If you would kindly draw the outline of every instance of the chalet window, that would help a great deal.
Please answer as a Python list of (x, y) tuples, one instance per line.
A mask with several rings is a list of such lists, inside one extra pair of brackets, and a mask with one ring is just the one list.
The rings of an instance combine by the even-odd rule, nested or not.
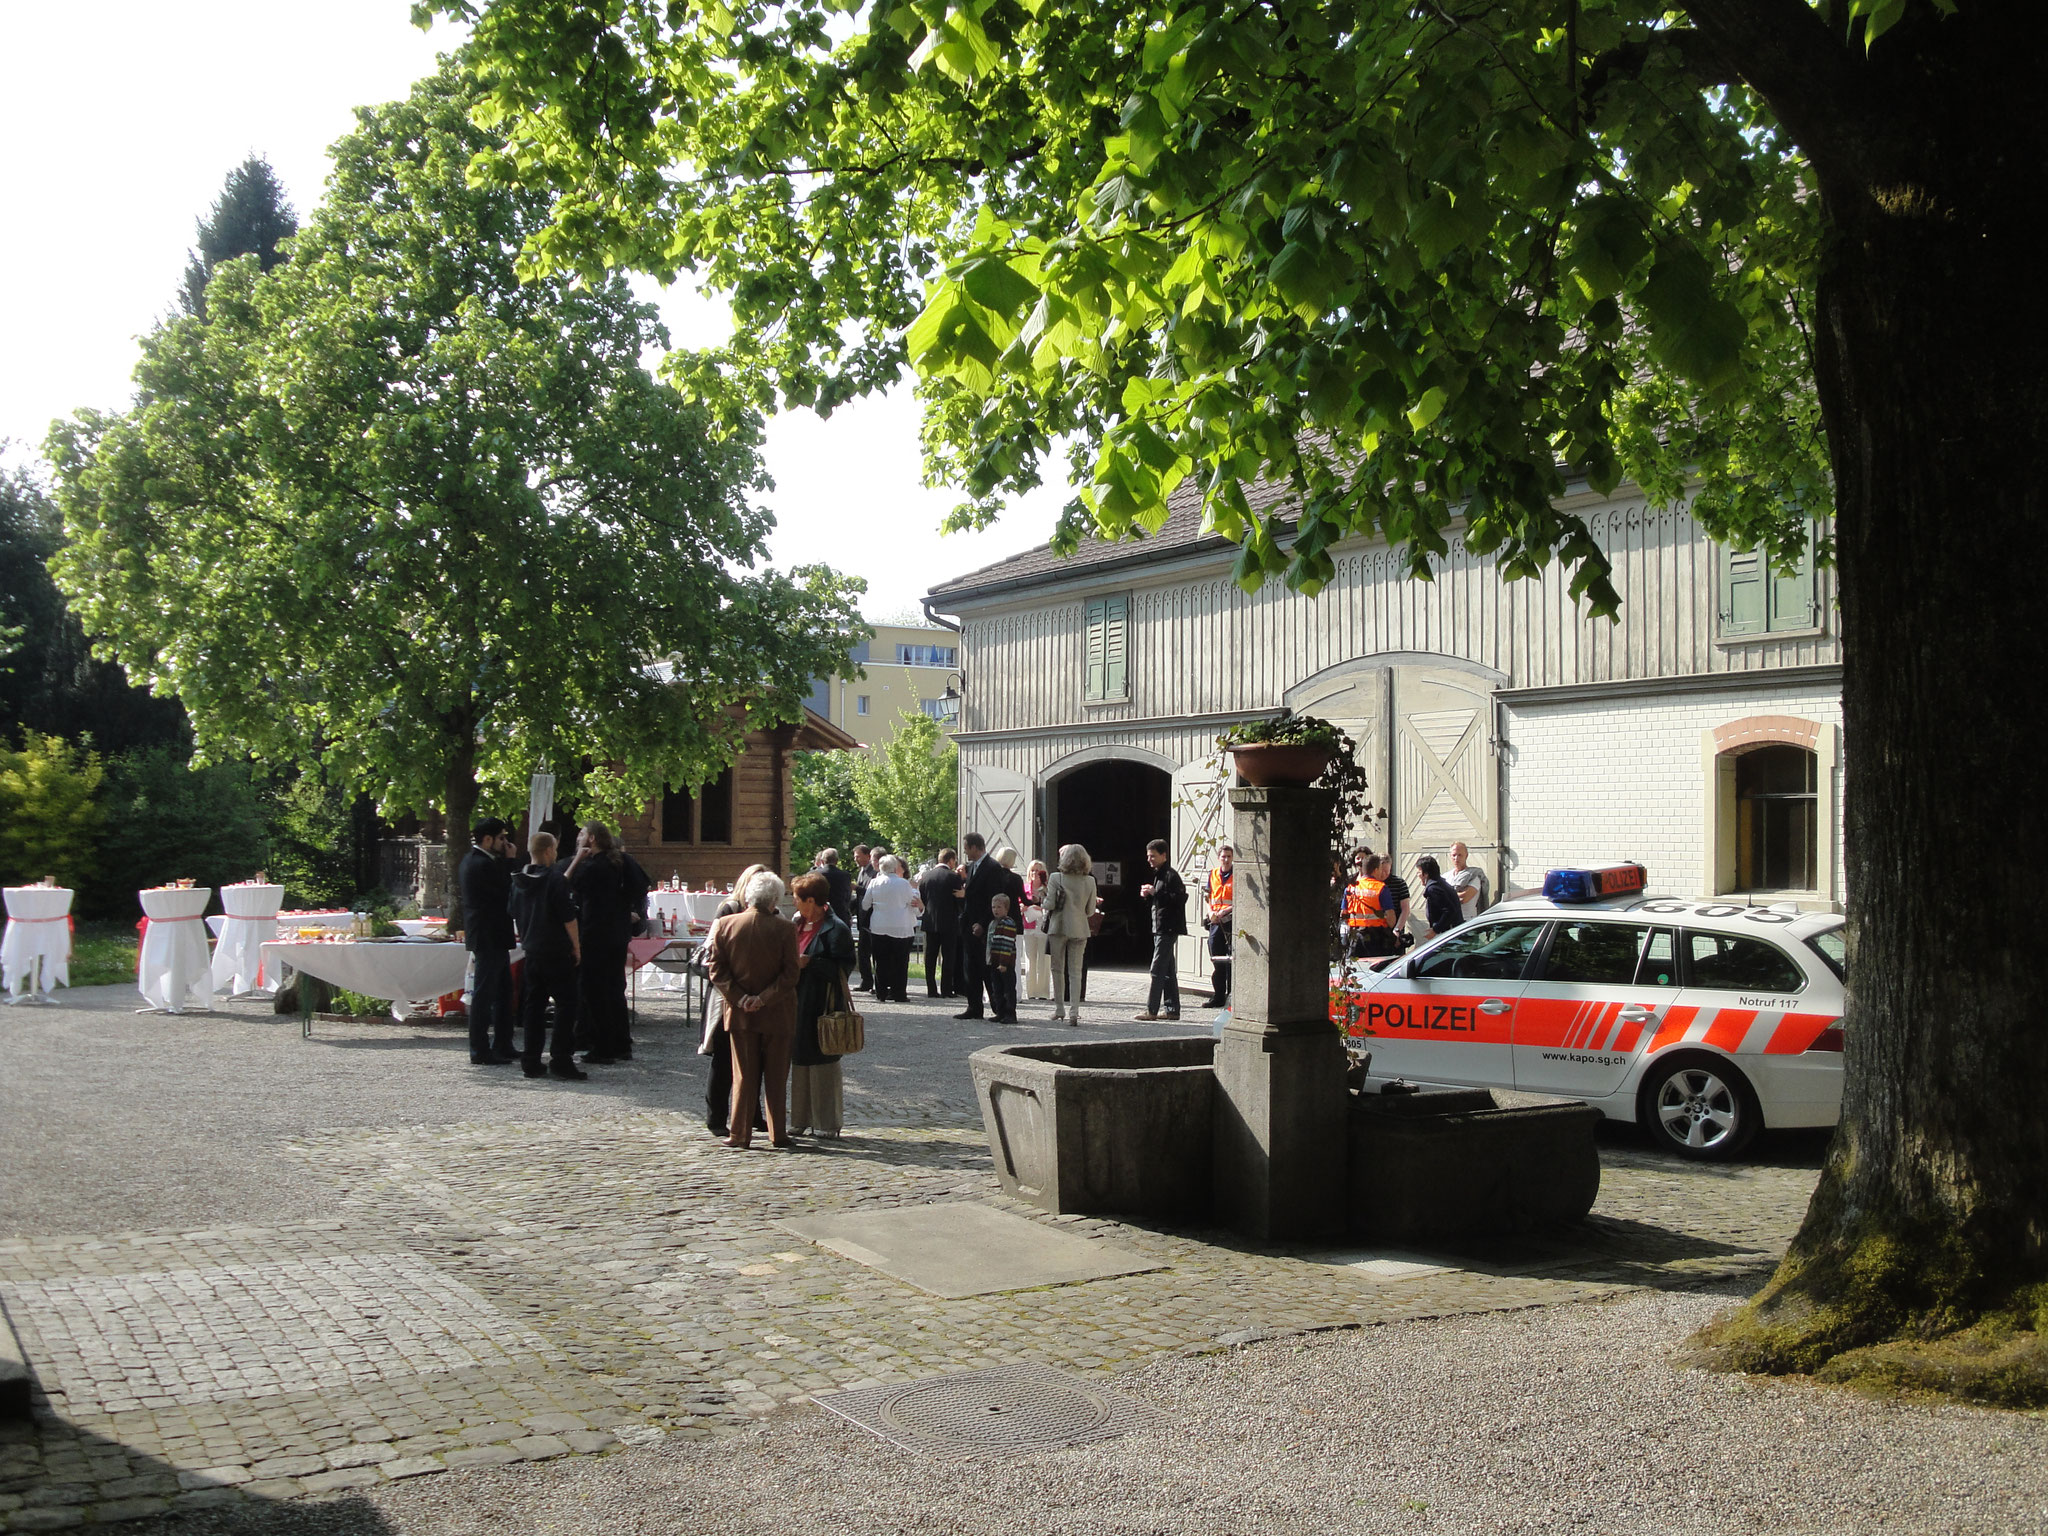
[(1772, 745), (1749, 751), (1736, 758), (1737, 862), (1736, 890), (1753, 892), (1806, 891), (1817, 888), (1818, 754), (1793, 745)]
[(1088, 600), (1085, 610), (1084, 671), (1084, 699), (1107, 701), (1125, 699), (1128, 695), (1128, 595), (1118, 595)]
[(1815, 629), (1820, 623), (1812, 543), (1818, 528), (1809, 530), (1809, 539), (1795, 570), (1788, 574), (1775, 570), (1763, 549), (1742, 552), (1724, 548), (1721, 552), (1719, 591), (1719, 633), (1726, 638)]
[(688, 791), (676, 790), (665, 785), (661, 804), (661, 840), (665, 843), (689, 843), (694, 841), (695, 799)]
[(702, 788), (698, 802), (698, 842), (708, 844), (731, 844), (733, 838), (734, 771), (729, 765), (716, 781)]
[(957, 648), (949, 646), (898, 644), (895, 648), (898, 665), (940, 668), (952, 668), (957, 666)]

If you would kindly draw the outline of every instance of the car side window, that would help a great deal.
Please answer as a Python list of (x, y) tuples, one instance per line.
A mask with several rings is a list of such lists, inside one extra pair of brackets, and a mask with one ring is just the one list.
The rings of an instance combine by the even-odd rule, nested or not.
[(1672, 987), (1678, 985), (1677, 947), (1673, 929), (1659, 928), (1652, 931), (1642, 953), (1635, 977), (1635, 986)]
[(1766, 993), (1793, 993), (1804, 989), (1805, 973), (1789, 956), (1772, 944), (1746, 936), (1693, 931), (1686, 934), (1691, 986), (1696, 987)]
[(1628, 985), (1637, 975), (1639, 957), (1652, 930), (1646, 925), (1605, 921), (1565, 922), (1558, 923), (1550, 940), (1540, 979), (1549, 983)]
[(1545, 924), (1539, 921), (1483, 924), (1459, 930), (1416, 962), (1415, 975), (1419, 978), (1493, 980), (1520, 980)]

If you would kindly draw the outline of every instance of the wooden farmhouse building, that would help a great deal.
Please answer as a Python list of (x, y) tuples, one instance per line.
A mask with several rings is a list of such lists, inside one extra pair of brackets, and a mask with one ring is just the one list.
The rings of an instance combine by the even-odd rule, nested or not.
[(1382, 543), (1357, 540), (1335, 550), (1336, 578), (1313, 599), (1273, 582), (1247, 595), (1229, 577), (1236, 546), (1202, 532), (1196, 494), (1184, 488), (1159, 534), (1137, 542), (1088, 541), (1069, 559), (1039, 548), (939, 585), (925, 602), (960, 625), (964, 704), (960, 728), (960, 827), (1050, 861), (1059, 845), (1077, 841), (1113, 867), (1105, 934), (1143, 927), (1136, 894), (1147, 839), (1167, 837), (1192, 890), (1206, 873), (1205, 838), (1229, 834), (1215, 736), (1230, 723), (1292, 710), (1333, 719), (1357, 739), (1380, 820), (1361, 835), (1412, 874), (1415, 858), (1463, 840), (1498, 892), (1538, 881), (1547, 867), (1632, 859), (1645, 863), (1653, 890), (1840, 909), (1841, 656), (1832, 571), (1808, 563), (1793, 577), (1774, 574), (1762, 557), (1717, 547), (1684, 508), (1657, 509), (1626, 485), (1607, 497), (1582, 489), (1563, 500), (1609, 554), (1624, 607), (1617, 623), (1592, 617), (1569, 596), (1566, 571), (1506, 582), (1491, 558), (1454, 551), (1422, 582)]
[(800, 751), (860, 749), (861, 742), (807, 709), (802, 723), (748, 731), (743, 751), (715, 783), (688, 789), (670, 787), (660, 800), (649, 804), (640, 816), (625, 820), (619, 828), (622, 844), (656, 882), (680, 876), (692, 888), (730, 885), (745, 867), (760, 862), (787, 877), (795, 809), (791, 758)]

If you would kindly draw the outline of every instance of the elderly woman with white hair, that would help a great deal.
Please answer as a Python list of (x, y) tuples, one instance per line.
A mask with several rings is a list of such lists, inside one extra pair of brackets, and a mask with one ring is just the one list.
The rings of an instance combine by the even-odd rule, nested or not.
[(724, 1001), (735, 1078), (725, 1146), (746, 1150), (752, 1143), (752, 1110), (758, 1090), (765, 1099), (765, 1117), (773, 1146), (791, 1146), (786, 1108), (789, 1073), (797, 1026), (796, 991), (801, 967), (796, 926), (777, 912), (786, 889), (781, 878), (769, 872), (756, 874), (741, 892), (747, 909), (716, 921), (706, 947), (708, 976)]
[(893, 853), (878, 860), (879, 874), (868, 883), (860, 899), (862, 907), (871, 914), (869, 936), (875, 951), (875, 996), (878, 1001), (906, 1002), (909, 954), (917, 925), (917, 915), (924, 909), (916, 886), (904, 877), (902, 862)]

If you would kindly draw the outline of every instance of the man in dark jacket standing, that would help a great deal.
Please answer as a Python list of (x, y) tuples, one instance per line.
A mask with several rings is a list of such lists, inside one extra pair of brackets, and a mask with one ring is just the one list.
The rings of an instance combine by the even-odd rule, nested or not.
[(851, 931), (854, 921), (853, 884), (846, 871), (839, 867), (839, 854), (835, 848), (826, 848), (818, 854), (814, 871), (826, 879), (829, 889), (828, 904)]
[(962, 872), (962, 884), (953, 899), (959, 912), (958, 936), (962, 951), (967, 1005), (959, 1020), (983, 1018), (983, 995), (986, 978), (986, 927), (990, 920), (992, 896), (1006, 892), (1006, 872), (994, 858), (987, 855), (984, 839), (978, 833), (968, 833), (961, 844), (968, 861)]
[(872, 914), (862, 903), (869, 886), (879, 874), (878, 864), (868, 845), (856, 845), (853, 852), (856, 867), (852, 879), (852, 903), (856, 929), (859, 982), (853, 991), (870, 992), (874, 991), (874, 960), (871, 933)]
[(1147, 844), (1147, 858), (1153, 870), (1152, 882), (1141, 887), (1140, 896), (1150, 904), (1153, 948), (1147, 1009), (1133, 1017), (1140, 1021), (1176, 1021), (1179, 1017), (1180, 1005), (1175, 953), (1177, 938), (1186, 934), (1186, 891), (1181, 876), (1169, 865), (1167, 843), (1156, 839)]
[(509, 907), (525, 954), (522, 1003), (523, 1069), (528, 1078), (543, 1076), (542, 1045), (549, 1000), (555, 1004), (555, 1025), (547, 1073), (562, 1078), (582, 1080), (589, 1076), (575, 1065), (573, 1054), (578, 1008), (578, 969), (581, 959), (580, 931), (574, 899), (556, 863), (556, 840), (552, 834), (536, 832), (530, 842), (531, 863), (512, 877)]
[(928, 996), (957, 996), (961, 985), (960, 903), (953, 894), (964, 884), (957, 869), (957, 855), (953, 849), (945, 848), (919, 882), (919, 894), (924, 908), (922, 921), (926, 939), (925, 967)]
[(509, 951), (515, 940), (507, 903), (510, 890), (512, 840), (505, 822), (492, 817), (473, 827), (473, 846), (457, 869), (457, 887), (460, 903), (460, 925), (475, 966), (469, 1013), (469, 1051), (472, 1064), (505, 1064), (513, 1060), (513, 1022), (509, 1005), (510, 981)]

